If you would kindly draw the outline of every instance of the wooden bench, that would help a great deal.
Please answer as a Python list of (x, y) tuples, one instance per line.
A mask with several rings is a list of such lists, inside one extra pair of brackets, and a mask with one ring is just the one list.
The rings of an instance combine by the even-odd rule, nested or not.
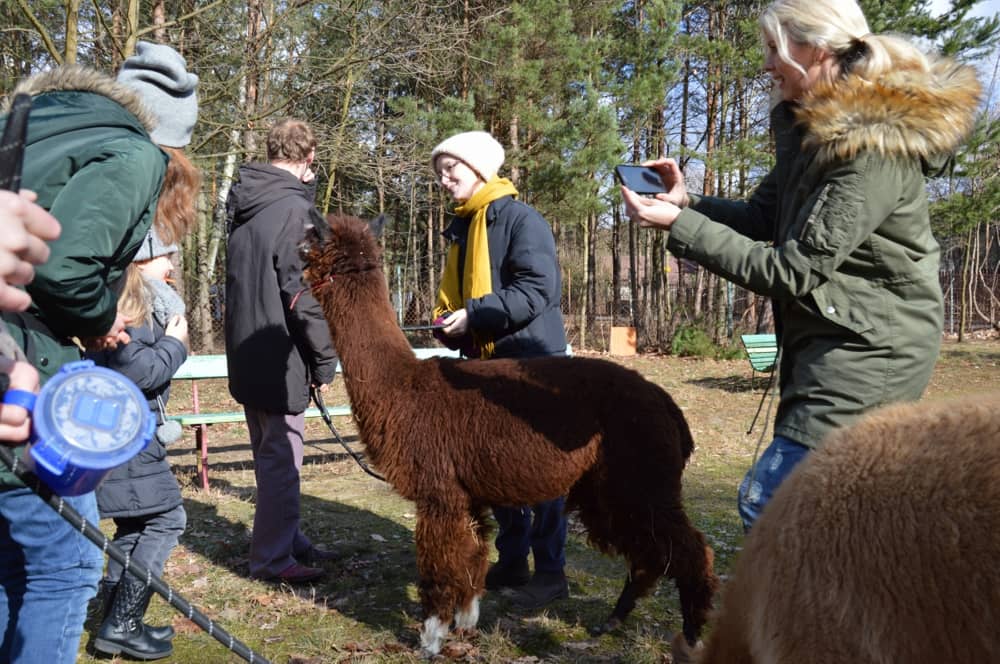
[(770, 373), (774, 372), (778, 350), (775, 334), (745, 334), (740, 337), (746, 352), (752, 369), (751, 383), (752, 390), (756, 373)]
[[(203, 489), (208, 490), (208, 427), (215, 424), (245, 422), (245, 414), (242, 409), (222, 411), (203, 411), (199, 399), (198, 384), (201, 379), (223, 379), (229, 377), (225, 354), (190, 355), (175, 373), (172, 380), (190, 380), (192, 411), (169, 414), (167, 418), (176, 421), (184, 427), (194, 427), (197, 457), (197, 472)], [(458, 351), (442, 348), (414, 348), (414, 354), (421, 359), (432, 357), (459, 357)], [(333, 417), (351, 416), (350, 405), (327, 406), (328, 413)], [(319, 409), (313, 407), (306, 410), (304, 414), (306, 418), (321, 417)], [(175, 410), (176, 404), (171, 401), (170, 410)], [(338, 364), (337, 372), (342, 371)]]

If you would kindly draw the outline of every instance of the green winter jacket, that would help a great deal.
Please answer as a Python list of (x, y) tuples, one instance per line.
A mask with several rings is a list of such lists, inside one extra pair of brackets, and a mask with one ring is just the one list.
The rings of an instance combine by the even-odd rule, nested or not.
[(780, 400), (773, 432), (814, 448), (832, 429), (847, 425), (869, 409), (894, 401), (918, 399), (929, 382), (940, 346), (943, 326), (943, 300), (938, 278), (939, 247), (931, 232), (924, 178), (931, 164), (952, 152), (972, 127), (980, 89), (973, 70), (940, 60), (926, 77), (897, 71), (873, 84), (851, 75), (803, 100), (802, 105), (780, 104), (771, 115), (776, 144), (776, 164), (747, 202), (694, 196), (672, 226), (667, 246), (676, 256), (690, 258), (739, 285), (772, 298), (781, 354), (779, 373)]
[[(36, 191), (39, 203), (61, 222), (61, 236), (50, 244), (51, 254), (47, 262), (36, 268), (35, 278), (27, 288), (34, 302), (24, 314), (4, 314), (11, 332), (45, 382), (63, 365), (82, 356), (72, 337), (83, 338), (107, 334), (117, 315), (117, 286), (150, 227), (169, 158), (148, 136), (154, 121), (134, 92), (104, 75), (84, 67), (68, 66), (25, 80), (15, 91), (33, 95), (21, 187)], [(0, 468), (0, 485), (9, 484), (14, 477)], [(0, 126), (6, 126), (6, 117), (0, 119)]]

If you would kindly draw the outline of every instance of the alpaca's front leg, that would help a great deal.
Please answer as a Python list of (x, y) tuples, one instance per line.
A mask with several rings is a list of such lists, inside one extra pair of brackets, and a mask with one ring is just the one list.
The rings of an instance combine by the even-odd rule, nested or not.
[(455, 628), (470, 631), (475, 629), (478, 622), (480, 606), (480, 600), (485, 591), (485, 577), (487, 572), (489, 551), (491, 540), (491, 529), (489, 524), (488, 507), (483, 505), (479, 505), (469, 511), (467, 526), (472, 537), (472, 547), (468, 552), (469, 556), (466, 566), (469, 571), (472, 594), (465, 603), (460, 605), (455, 615)]
[(425, 618), (420, 636), (422, 653), (426, 656), (436, 655), (440, 650), (448, 633), (450, 621), (457, 608), (462, 608), (459, 627), (466, 628), (473, 627), (478, 619), (478, 596), (483, 590), (475, 586), (476, 572), (468, 567), (478, 544), (469, 525), (467, 509), (454, 509), (436, 501), (433, 505), (419, 505), (415, 535), (418, 571), (420, 578), (420, 597)]

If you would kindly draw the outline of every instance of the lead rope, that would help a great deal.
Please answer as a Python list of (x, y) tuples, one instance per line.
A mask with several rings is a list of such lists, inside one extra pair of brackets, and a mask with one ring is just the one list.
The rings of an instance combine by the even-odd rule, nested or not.
[(332, 419), (322, 399), (318, 390), (314, 386), (310, 386), (310, 391), (312, 398), (320, 412), (322, 418), (338, 443), (342, 446), (355, 462), (361, 467), (364, 472), (377, 479), (382, 481), (386, 481), (384, 477), (380, 475), (369, 467), (365, 462), (362, 457), (352, 450), (346, 443), (337, 431), (333, 424)]
[(130, 573), (162, 597), (179, 612), (242, 659), (253, 664), (271, 664), (268, 660), (234, 637), (193, 606), (148, 568), (132, 559), (70, 505), (57, 495), (35, 475), (22, 464), (10, 447), (0, 444), (0, 458), (18, 478), (73, 527), (102, 550), (105, 555), (119, 563)]

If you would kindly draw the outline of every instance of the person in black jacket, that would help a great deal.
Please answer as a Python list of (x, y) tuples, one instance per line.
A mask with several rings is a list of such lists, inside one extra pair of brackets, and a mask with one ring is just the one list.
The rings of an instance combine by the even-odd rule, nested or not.
[[(522, 358), (565, 355), (567, 345), (561, 311), (561, 280), (554, 239), (550, 226), (535, 209), (515, 199), (518, 193), (510, 180), (496, 176), (505, 156), (502, 146), (487, 132), (474, 131), (457, 134), (440, 143), (432, 152), (431, 163), (441, 185), (457, 203), (454, 220), (443, 233), (451, 243), (434, 313), (445, 327), (436, 334), (447, 345), (461, 348), (463, 356), (479, 358)], [(567, 526), (563, 497), (533, 506), (492, 506), (499, 528), (496, 540), (498, 561), (486, 575), (486, 588), (521, 587), (514, 601), (523, 608), (535, 609), (569, 595), (564, 569)], [(529, 575), (527, 555), (531, 551), (535, 562), (534, 575)]]
[[(100, 518), (112, 518), (115, 524), (113, 543), (155, 574), (161, 575), (166, 561), (186, 526), (186, 515), (179, 487), (166, 456), (166, 445), (180, 438), (179, 426), (165, 421), (165, 405), (168, 399), (171, 378), (187, 357), (188, 329), (183, 300), (165, 281), (174, 268), (169, 255), (179, 252), (178, 245), (162, 243), (154, 227), (148, 234), (133, 262), (126, 271), (126, 281), (118, 302), (119, 311), (133, 322), (126, 329), (131, 341), (112, 350), (87, 355), (97, 363), (115, 370), (132, 380), (146, 397), (159, 426), (153, 440), (131, 460), (111, 471), (96, 491)], [(151, 596), (145, 583), (128, 575), (121, 564), (111, 559), (99, 587), (98, 602), (91, 613), (104, 615), (94, 642), (97, 651), (112, 655), (123, 651), (132, 656), (148, 660), (171, 655), (174, 631), (170, 626), (152, 627), (141, 622)]]
[(273, 127), (267, 136), (268, 163), (251, 163), (241, 167), (239, 181), (232, 189), (226, 204), (230, 223), (227, 263), (225, 331), (230, 393), (244, 408), (251, 440), (257, 488), (257, 501), (250, 550), (250, 575), (256, 578), (294, 583), (312, 581), (323, 575), (323, 569), (310, 564), (332, 558), (332, 554), (315, 547), (299, 526), (299, 476), (303, 455), (304, 412), (308, 405), (310, 385), (322, 389), (333, 380), (338, 360), (330, 338), (328, 326), (319, 305), (304, 283), (299, 249), (308, 223), (317, 215), (308, 183), (314, 178), (311, 168), (317, 143), (308, 123), (286, 118)]

